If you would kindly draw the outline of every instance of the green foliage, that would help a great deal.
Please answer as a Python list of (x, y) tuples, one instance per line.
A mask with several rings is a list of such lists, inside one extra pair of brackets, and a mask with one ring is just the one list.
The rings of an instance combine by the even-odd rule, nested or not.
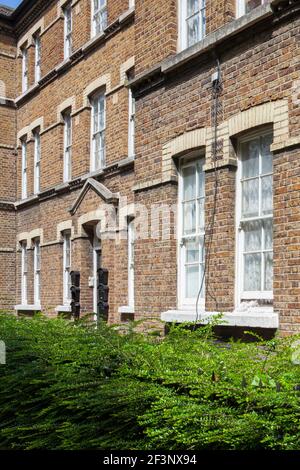
[(7, 365), (0, 366), (0, 449), (64, 449), (68, 450), (87, 449), (166, 449), (170, 450), (221, 449), (267, 449), (300, 450), (300, 366), (292, 364), (291, 357), (295, 338), (273, 340), (265, 343), (258, 337), (255, 343), (244, 344), (240, 342), (220, 343), (213, 338), (211, 325), (200, 329), (173, 326), (163, 342), (154, 337), (138, 335), (129, 327), (128, 334), (122, 335), (113, 328), (101, 323), (98, 328), (82, 323), (73, 324), (61, 319), (50, 320), (39, 316), (29, 320), (0, 314), (0, 337), (7, 345)]

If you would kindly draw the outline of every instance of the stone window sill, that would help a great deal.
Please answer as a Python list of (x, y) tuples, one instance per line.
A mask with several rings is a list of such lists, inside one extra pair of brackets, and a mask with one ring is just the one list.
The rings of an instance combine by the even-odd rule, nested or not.
[(135, 311), (134, 307), (128, 306), (121, 306), (120, 308), (119, 306), (118, 313), (123, 314), (134, 314), (135, 312)]
[(72, 311), (71, 305), (60, 305), (55, 308), (55, 311), (58, 313), (71, 313)]
[[(251, 327), (277, 329), (279, 326), (279, 321), (278, 314), (273, 311), (273, 308), (265, 307), (250, 309), (246, 311), (240, 311), (237, 309), (232, 312), (224, 312), (222, 320), (224, 326), (228, 326)], [(162, 313), (161, 316), (162, 321), (169, 322), (183, 323), (186, 322), (196, 322), (196, 311), (194, 310), (170, 310)], [(207, 324), (209, 320), (211, 320), (219, 314), (218, 312), (207, 312), (200, 309), (197, 322), (199, 324)]]
[(16, 311), (29, 311), (33, 312), (37, 311), (41, 311), (41, 305), (17, 305), (14, 307)]

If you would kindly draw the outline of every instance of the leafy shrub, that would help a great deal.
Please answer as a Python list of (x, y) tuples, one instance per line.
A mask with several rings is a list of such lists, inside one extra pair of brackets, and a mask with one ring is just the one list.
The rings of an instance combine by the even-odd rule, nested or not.
[(51, 320), (39, 317), (30, 320), (0, 315), (0, 339), (5, 341), (7, 348), (7, 365), (0, 367), (0, 449), (7, 449), (144, 449), (192, 450), (199, 449), (300, 449), (300, 367), (291, 362), (291, 348), (294, 338), (244, 344), (239, 342), (219, 343), (213, 338), (211, 326), (194, 331), (185, 327), (172, 327), (167, 337), (162, 341), (133, 333), (123, 335), (101, 323), (97, 329), (91, 325), (69, 323), (61, 319)]

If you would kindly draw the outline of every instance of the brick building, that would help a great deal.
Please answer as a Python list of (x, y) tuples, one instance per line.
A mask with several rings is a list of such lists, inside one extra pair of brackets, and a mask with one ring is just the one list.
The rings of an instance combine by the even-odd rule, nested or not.
[(25, 313), (41, 310), (51, 315), (71, 312), (70, 271), (80, 272), (80, 313), (99, 313), (98, 271), (101, 266), (109, 271), (109, 322), (154, 318), (169, 322), (195, 321), (202, 323), (215, 313), (222, 312), (228, 326), (262, 328), (272, 333), (279, 327), (283, 335), (300, 330), (300, 121), (300, 5), (298, 0), (113, 0), (23, 0), (17, 10), (0, 7), (0, 267), (0, 308)]

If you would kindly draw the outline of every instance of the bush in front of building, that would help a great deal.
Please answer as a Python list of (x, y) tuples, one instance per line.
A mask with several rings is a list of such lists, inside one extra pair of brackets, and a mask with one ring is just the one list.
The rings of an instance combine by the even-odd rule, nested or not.
[(163, 342), (155, 337), (136, 334), (131, 327), (123, 336), (113, 328), (100, 323), (98, 327), (81, 323), (74, 324), (60, 319), (49, 320), (39, 316), (29, 320), (0, 314), (0, 338), (6, 345), (6, 365), (0, 365), (0, 449), (63, 449), (67, 450), (88, 449), (143, 449), (190, 450), (241, 449), (245, 450), (276, 449), (300, 449), (300, 368), (297, 349), (299, 338), (277, 339), (264, 343), (258, 337), (256, 342), (244, 344), (240, 342), (220, 343), (213, 336), (211, 326), (197, 329), (173, 326)]

